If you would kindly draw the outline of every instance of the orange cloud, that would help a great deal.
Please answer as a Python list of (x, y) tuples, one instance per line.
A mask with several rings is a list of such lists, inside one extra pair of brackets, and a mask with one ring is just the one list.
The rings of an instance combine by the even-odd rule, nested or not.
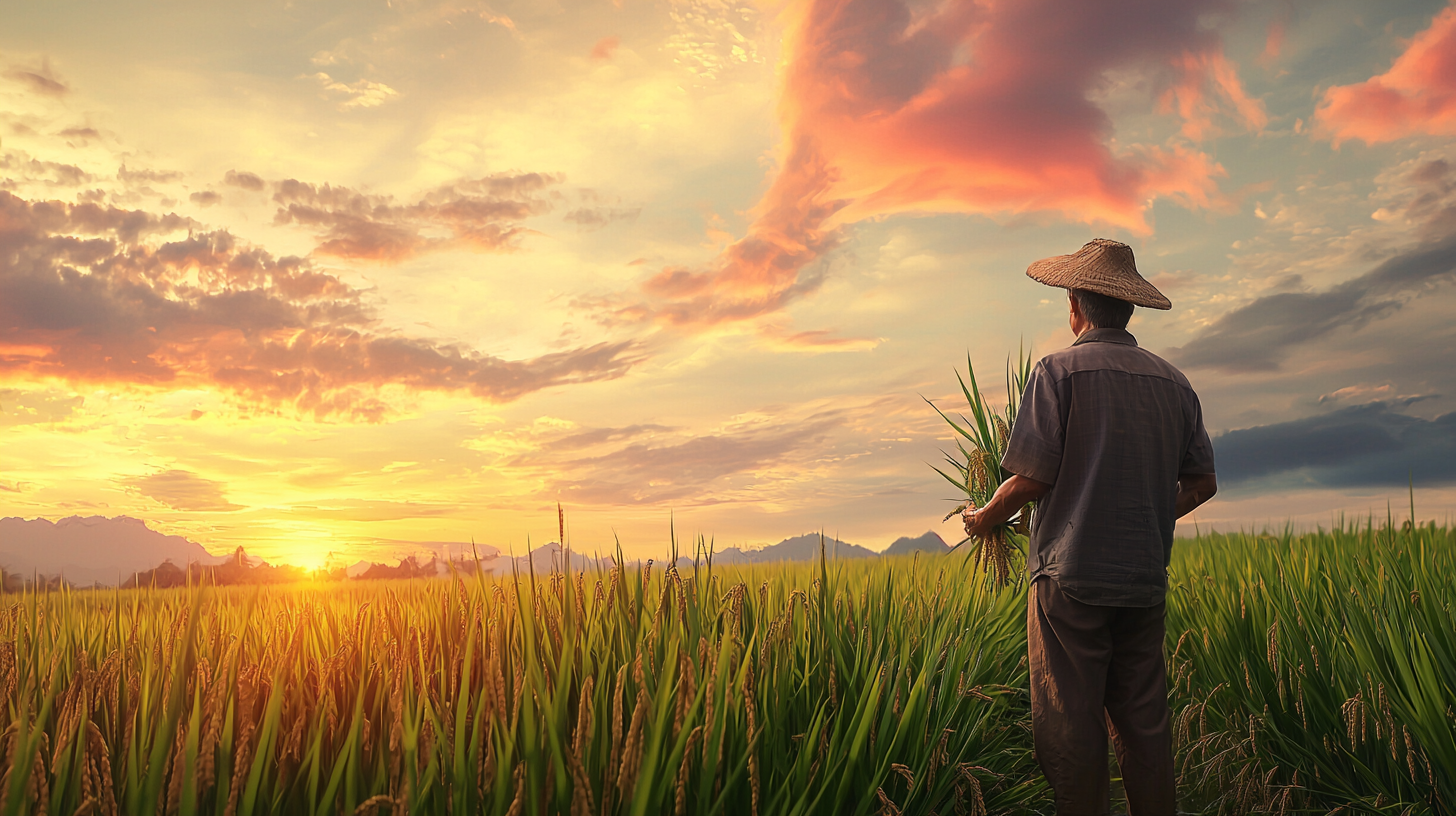
[(698, 326), (751, 318), (776, 310), (820, 285), (824, 272), (817, 260), (841, 242), (843, 224), (905, 211), (1004, 214), (1050, 212), (1074, 221), (1112, 225), (1140, 234), (1150, 231), (1145, 214), (1151, 200), (1163, 196), (1189, 207), (1211, 207), (1221, 202), (1216, 181), (1225, 171), (1207, 155), (1184, 146), (1110, 145), (1111, 118), (1091, 100), (1109, 70), (1125, 67), (1174, 68), (1181, 76), (1175, 96), (1193, 132), (1203, 134), (1212, 111), (1224, 111), (1256, 130), (1266, 121), (1261, 105), (1245, 94), (1217, 39), (1199, 19), (1232, 6), (1227, 0), (1168, 3), (1158, 0), (1126, 0), (1097, 4), (1052, 3), (1048, 0), (993, 0), (944, 4), (931, 11), (914, 10), (903, 0), (812, 0), (788, 11), (780, 114), (786, 139), (780, 168), (747, 234), (705, 269), (667, 269), (645, 281), (642, 299), (601, 304), (605, 318)]
[[(140, 384), (214, 386), (266, 407), (287, 408), (320, 418), (335, 415), (370, 421), (382, 420), (388, 411), (377, 390), (390, 385), (419, 390), (464, 391), (491, 401), (507, 401), (550, 386), (622, 376), (638, 359), (631, 342), (605, 343), (515, 361), (484, 355), (451, 344), (399, 336), (382, 329), (359, 291), (297, 257), (278, 258), (238, 242), (229, 233), (197, 231), (190, 219), (86, 204), (26, 200), (0, 190), (0, 376)], [(164, 239), (188, 228), (186, 238)], [(459, 202), (447, 196), (441, 208)]]
[(611, 58), (614, 52), (620, 45), (620, 39), (616, 36), (607, 36), (600, 39), (592, 48), (589, 55), (591, 59), (598, 60), (607, 60)]
[(1332, 87), (1326, 91), (1316, 112), (1317, 133), (1336, 143), (1355, 138), (1373, 144), (1420, 134), (1444, 136), (1456, 135), (1456, 3), (1436, 15), (1427, 29), (1414, 37), (1388, 71), (1358, 84)]
[(1165, 111), (1176, 109), (1184, 121), (1182, 132), (1191, 139), (1199, 140), (1218, 134), (1212, 118), (1217, 114), (1224, 114), (1251, 130), (1260, 131), (1267, 125), (1268, 116), (1261, 102), (1247, 95), (1232, 64), (1222, 52), (1202, 52), (1186, 51), (1172, 63), (1180, 78), (1162, 96), (1162, 106)]

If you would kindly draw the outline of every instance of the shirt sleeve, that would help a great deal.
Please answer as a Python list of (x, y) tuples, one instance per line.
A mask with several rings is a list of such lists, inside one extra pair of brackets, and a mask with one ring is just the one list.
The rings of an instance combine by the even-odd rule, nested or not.
[(1001, 464), (1005, 470), (1045, 484), (1055, 483), (1059, 471), (1064, 447), (1064, 430), (1057, 386), (1043, 364), (1037, 363), (1027, 383)]
[(1196, 395), (1189, 391), (1192, 404), (1192, 421), (1193, 429), (1188, 446), (1179, 468), (1179, 474), (1215, 474), (1214, 451), (1203, 421), (1200, 403)]

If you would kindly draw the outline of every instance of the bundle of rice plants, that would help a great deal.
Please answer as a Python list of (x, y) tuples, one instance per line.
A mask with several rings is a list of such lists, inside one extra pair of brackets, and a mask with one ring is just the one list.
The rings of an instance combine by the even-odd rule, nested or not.
[[(968, 354), (966, 377), (956, 372), (957, 381), (970, 409), (970, 418), (961, 413), (954, 418), (926, 400), (955, 432), (956, 452), (943, 454), (949, 468), (931, 467), (959, 491), (955, 508), (943, 518), (943, 522), (970, 508), (984, 507), (998, 489), (1012, 474), (1001, 467), (1022, 396), (1031, 372), (1032, 359), (1024, 346), (1019, 349), (1016, 364), (1007, 359), (1006, 383), (1007, 399), (1003, 412), (999, 413), (990, 405), (979, 386)], [(951, 551), (970, 543), (967, 555), (999, 585), (1008, 583), (1017, 562), (1025, 553), (1033, 504), (1028, 503), (1006, 522), (996, 525), (985, 537), (963, 538)]]

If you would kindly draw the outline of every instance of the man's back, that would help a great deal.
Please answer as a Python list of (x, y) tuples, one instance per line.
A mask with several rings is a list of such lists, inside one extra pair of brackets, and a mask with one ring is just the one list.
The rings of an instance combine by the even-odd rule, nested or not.
[(1212, 448), (1202, 422), (1198, 399), (1184, 376), (1174, 366), (1138, 346), (1132, 335), (1120, 329), (1091, 329), (1070, 348), (1048, 355), (1037, 366), (1024, 396), (1002, 467), (1051, 486), (1038, 504), (1033, 524), (1028, 566), (1033, 578), (1046, 573), (1070, 595), (1084, 603), (1113, 606), (1151, 606), (1163, 600), (1175, 521), (1175, 504), (1179, 474), (1214, 473)]

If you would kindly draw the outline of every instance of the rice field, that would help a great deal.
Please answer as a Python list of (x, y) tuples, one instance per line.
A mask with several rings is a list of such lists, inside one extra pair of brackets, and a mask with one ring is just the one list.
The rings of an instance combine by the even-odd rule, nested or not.
[[(1051, 812), (1029, 735), (1023, 586), (995, 587), (960, 555), (690, 570), (637, 567), (606, 572), (269, 587), (47, 592), (0, 596), (0, 812), (148, 816), (324, 814), (975, 814)], [(1205, 536), (1176, 547), (1167, 637), (1184, 807), (1191, 812), (1456, 814), (1456, 532), (1447, 527), (1364, 525), (1313, 534)]]

